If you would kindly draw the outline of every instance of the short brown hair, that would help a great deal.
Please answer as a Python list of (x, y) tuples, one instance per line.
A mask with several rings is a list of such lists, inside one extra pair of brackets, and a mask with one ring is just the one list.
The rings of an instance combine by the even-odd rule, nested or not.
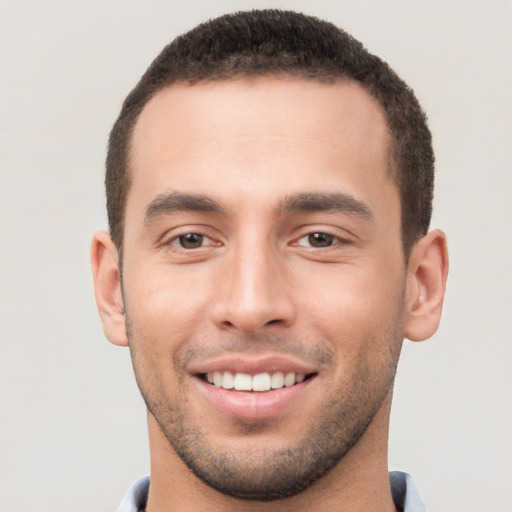
[(125, 208), (131, 180), (129, 169), (131, 136), (142, 109), (158, 91), (176, 82), (189, 83), (271, 75), (293, 76), (327, 82), (348, 79), (359, 83), (382, 105), (392, 137), (391, 155), (394, 179), (400, 192), (402, 216), (402, 240), (406, 257), (414, 243), (428, 231), (432, 209), (434, 170), (434, 158), (431, 136), (425, 115), (412, 91), (384, 61), (368, 52), (361, 43), (347, 33), (328, 22), (296, 12), (276, 10), (255, 10), (221, 16), (202, 24), (175, 39), (162, 50), (124, 101), (121, 111), (110, 135), (105, 177), (109, 225), (112, 238), (118, 249), (122, 252)]

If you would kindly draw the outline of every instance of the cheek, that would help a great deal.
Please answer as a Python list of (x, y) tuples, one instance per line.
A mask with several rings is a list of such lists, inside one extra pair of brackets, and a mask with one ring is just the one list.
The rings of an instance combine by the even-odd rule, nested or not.
[(343, 353), (345, 359), (356, 358), (367, 352), (379, 351), (401, 336), (403, 295), (404, 291), (403, 280), (400, 273), (395, 270), (394, 275), (351, 266), (331, 272), (329, 276), (318, 276), (322, 286), (316, 286), (314, 290), (302, 294), (304, 311), (309, 310), (310, 320), (325, 339), (333, 344), (336, 351)]
[(143, 327), (145, 331), (159, 338), (164, 338), (169, 343), (176, 339), (177, 334), (190, 330), (200, 322), (201, 317), (199, 313), (204, 307), (205, 299), (205, 292), (208, 288), (201, 276), (190, 272), (183, 276), (184, 272), (171, 272), (167, 265), (161, 264), (147, 270), (142, 269), (137, 272), (132, 272), (131, 279), (126, 279), (125, 292), (126, 307), (130, 314), (133, 325)]

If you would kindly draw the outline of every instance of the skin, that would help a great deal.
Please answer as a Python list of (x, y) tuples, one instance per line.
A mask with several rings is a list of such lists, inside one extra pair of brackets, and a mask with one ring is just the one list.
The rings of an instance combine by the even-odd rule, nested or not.
[[(394, 511), (387, 475), (387, 437), (393, 382), (403, 337), (421, 341), (434, 334), (439, 322), (448, 264), (444, 233), (435, 229), (416, 243), (407, 262), (402, 251), (399, 194), (390, 176), (389, 135), (381, 108), (371, 96), (355, 83), (323, 84), (307, 80), (268, 77), (208, 84), (175, 85), (158, 93), (144, 109), (134, 131), (132, 146), (132, 186), (128, 195), (121, 285), (117, 252), (106, 232), (96, 234), (91, 247), (96, 296), (106, 335), (114, 344), (130, 346), (137, 381), (147, 404), (152, 466), (148, 510), (365, 510)], [(292, 401), (284, 400), (263, 415), (256, 405), (232, 414), (214, 404), (198, 374), (220, 361), (227, 365), (302, 365), (313, 376), (296, 389)], [(322, 460), (334, 452), (334, 461), (290, 496), (263, 502), (246, 489), (276, 485), (288, 471), (291, 481), (298, 481), (297, 467), (308, 467), (323, 448)], [(183, 247), (184, 235), (194, 233), (204, 236), (197, 245)], [(237, 492), (220, 488), (222, 479), (240, 484)], [(327, 233), (327, 244), (318, 244), (312, 233)]]

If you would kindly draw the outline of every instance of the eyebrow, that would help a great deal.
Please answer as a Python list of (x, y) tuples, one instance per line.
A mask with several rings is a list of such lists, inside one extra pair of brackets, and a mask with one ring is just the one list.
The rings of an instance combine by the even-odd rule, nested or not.
[[(277, 208), (279, 214), (295, 212), (323, 212), (336, 211), (370, 220), (374, 218), (370, 208), (363, 202), (350, 195), (341, 193), (302, 193), (286, 197), (280, 202)], [(225, 210), (219, 202), (209, 196), (198, 194), (191, 194), (174, 191), (169, 193), (156, 196), (147, 206), (144, 213), (144, 223), (148, 223), (158, 216), (180, 211), (193, 211), (205, 213), (226, 214)]]
[(225, 213), (224, 208), (216, 201), (208, 196), (193, 194), (182, 193), (174, 191), (169, 193), (156, 196), (147, 206), (144, 213), (144, 222), (148, 223), (158, 216), (180, 211), (193, 211), (207, 213), (212, 213), (221, 214)]
[(341, 193), (303, 193), (297, 195), (289, 196), (282, 201), (278, 209), (279, 213), (298, 212), (324, 212), (335, 211), (349, 214), (369, 220), (373, 219), (373, 215), (371, 210), (367, 204), (357, 199), (350, 195)]

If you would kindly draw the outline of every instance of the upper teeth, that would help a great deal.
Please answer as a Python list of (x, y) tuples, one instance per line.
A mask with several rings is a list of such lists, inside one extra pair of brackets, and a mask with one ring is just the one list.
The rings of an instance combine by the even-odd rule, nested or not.
[(224, 372), (217, 371), (206, 374), (208, 382), (217, 387), (221, 387), (228, 390), (233, 389), (241, 391), (267, 391), (271, 389), (277, 389), (290, 386), (302, 382), (305, 378), (305, 374), (297, 374), (293, 372), (285, 373), (281, 372), (269, 373), (261, 373), (253, 375), (242, 373), (237, 373), (233, 374), (227, 371)]

